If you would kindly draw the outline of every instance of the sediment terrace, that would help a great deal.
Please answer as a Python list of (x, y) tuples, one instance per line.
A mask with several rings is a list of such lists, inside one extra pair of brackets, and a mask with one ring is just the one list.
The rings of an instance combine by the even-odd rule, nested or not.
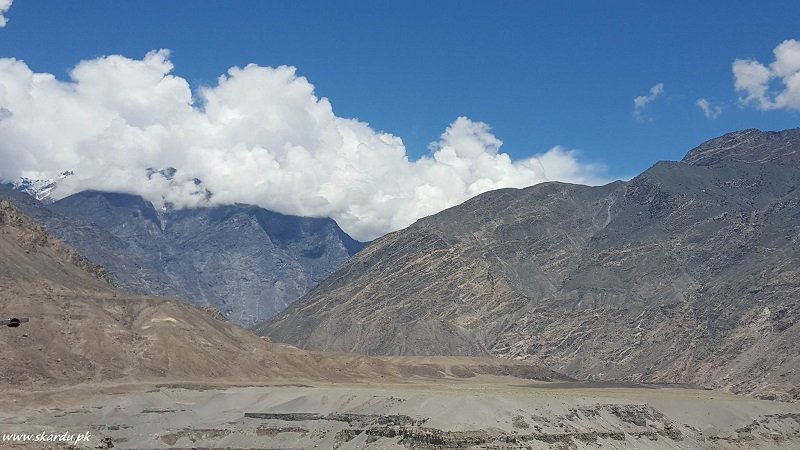
[[(800, 407), (793, 403), (767, 401), (698, 389), (579, 383), (522, 382), (514, 377), (482, 376), (467, 380), (419, 380), (402, 383), (313, 384), (298, 386), (232, 386), (223, 384), (129, 385), (82, 386), (39, 392), (12, 392), (0, 402), (0, 428), (3, 432), (92, 431), (92, 440), (84, 448), (156, 449), (166, 448), (245, 449), (560, 449), (605, 448), (671, 449), (786, 448), (800, 445)], [(19, 445), (10, 448), (44, 448)]]

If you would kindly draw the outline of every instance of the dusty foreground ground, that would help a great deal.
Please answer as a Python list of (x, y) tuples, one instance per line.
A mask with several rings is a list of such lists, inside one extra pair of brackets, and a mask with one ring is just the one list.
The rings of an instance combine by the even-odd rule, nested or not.
[[(611, 449), (800, 448), (800, 405), (760, 400), (711, 391), (691, 389), (533, 382), (510, 377), (482, 376), (467, 380), (447, 380), (384, 384), (328, 384), (265, 386), (246, 386), (189, 384), (87, 385), (47, 392), (7, 392), (0, 401), (0, 433), (91, 432), (90, 442), (77, 448), (314, 449), (354, 449), (525, 448), (542, 449), (607, 448)], [(26, 445), (5, 443), (3, 448), (69, 448), (64, 445), (32, 443)]]

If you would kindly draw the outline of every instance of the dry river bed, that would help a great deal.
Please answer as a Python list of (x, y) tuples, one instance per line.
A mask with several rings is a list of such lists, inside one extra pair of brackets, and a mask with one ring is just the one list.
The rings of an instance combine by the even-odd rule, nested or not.
[[(86, 385), (37, 392), (7, 391), (0, 400), (0, 433), (91, 433), (89, 441), (72, 448), (165, 449), (440, 449), (463, 448), (492, 449), (693, 449), (800, 448), (800, 405), (755, 399), (706, 390), (663, 387), (532, 382), (515, 378), (483, 376), (468, 380), (448, 380), (384, 384), (380, 383), (249, 386), (192, 383), (111, 385)], [(0, 441), (0, 448), (41, 449), (71, 448), (67, 444)]]

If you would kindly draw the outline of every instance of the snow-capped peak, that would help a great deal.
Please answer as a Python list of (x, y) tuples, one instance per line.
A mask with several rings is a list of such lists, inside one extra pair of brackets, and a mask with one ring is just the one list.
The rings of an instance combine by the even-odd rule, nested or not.
[(74, 174), (74, 171), (63, 171), (54, 178), (46, 179), (32, 179), (24, 177), (21, 177), (18, 182), (13, 183), (14, 188), (19, 191), (24, 192), (42, 202), (49, 203), (53, 201), (50, 197), (51, 194), (56, 187), (58, 182)]

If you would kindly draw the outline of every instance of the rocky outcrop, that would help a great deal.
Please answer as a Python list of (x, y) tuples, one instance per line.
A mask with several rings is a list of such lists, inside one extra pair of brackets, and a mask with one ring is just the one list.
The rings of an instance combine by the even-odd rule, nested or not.
[(709, 141), (693, 150), (680, 162), (660, 162), (632, 180), (599, 187), (547, 183), (520, 190), (506, 189), (487, 193), (375, 241), (288, 310), (258, 328), (261, 334), (306, 348), (381, 354), (488, 354), (535, 361), (578, 378), (698, 384), (782, 399), (800, 399), (800, 218), (800, 129), (776, 133), (746, 130)]

